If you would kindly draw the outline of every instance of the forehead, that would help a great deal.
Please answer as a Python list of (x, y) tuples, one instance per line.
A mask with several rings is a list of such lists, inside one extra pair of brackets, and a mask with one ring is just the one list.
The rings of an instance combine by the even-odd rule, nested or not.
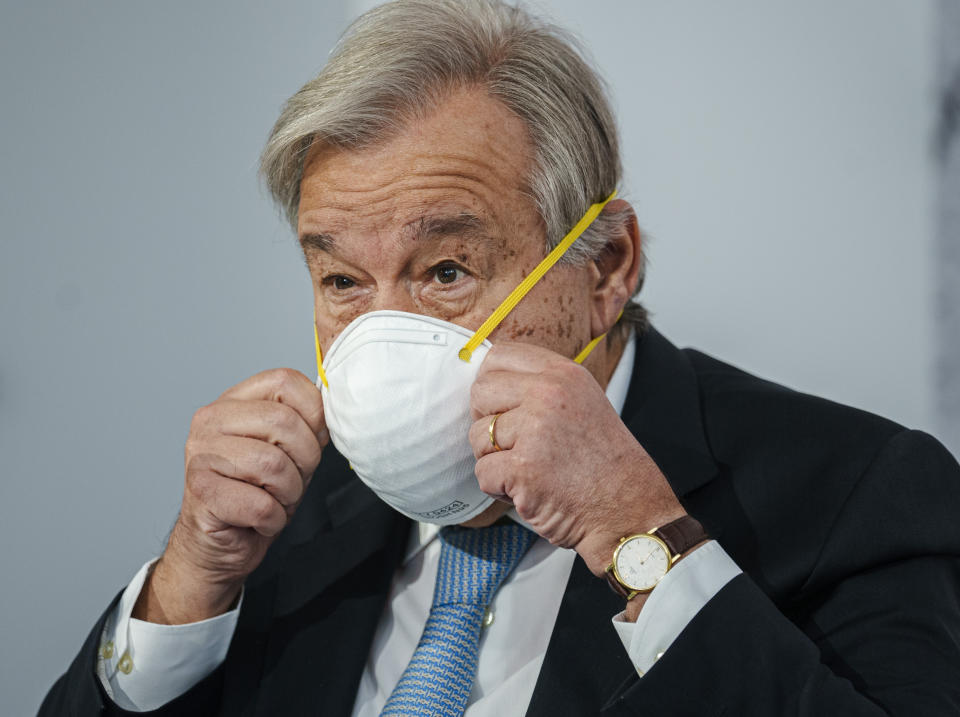
[(402, 132), (386, 141), (357, 151), (316, 144), (308, 153), (300, 189), (299, 234), (336, 234), (373, 231), (399, 235), (402, 229), (432, 216), (462, 217), (466, 226), (479, 221), (505, 231), (513, 224), (526, 224), (538, 217), (527, 185), (531, 160), (530, 146), (525, 126), (520, 119), (499, 102), (477, 89), (456, 92), (423, 118), (411, 120)]

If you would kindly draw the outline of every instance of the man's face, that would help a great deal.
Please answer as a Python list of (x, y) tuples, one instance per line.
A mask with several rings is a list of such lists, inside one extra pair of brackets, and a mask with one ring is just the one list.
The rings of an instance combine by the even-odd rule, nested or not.
[[(319, 146), (308, 154), (301, 186), (298, 231), (314, 286), (317, 327), (322, 347), (327, 350), (337, 335), (357, 316), (375, 310), (401, 310), (445, 319), (474, 331), (545, 255), (545, 229), (524, 182), (531, 164), (530, 150), (523, 122), (480, 89), (455, 93), (427, 118), (413, 121), (403, 133), (388, 142), (358, 152)], [(539, 344), (571, 358), (590, 340), (590, 296), (596, 277), (590, 267), (557, 266), (550, 270), (490, 337), (493, 342), (506, 338)]]

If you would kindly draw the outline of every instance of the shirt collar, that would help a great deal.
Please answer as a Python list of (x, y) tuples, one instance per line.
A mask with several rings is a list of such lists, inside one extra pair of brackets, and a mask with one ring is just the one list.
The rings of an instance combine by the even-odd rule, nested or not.
[[(622, 354), (610, 378), (605, 392), (608, 399), (618, 414), (622, 412), (629, 386), (636, 350), (636, 332), (631, 332)], [(430, 544), (437, 536), (441, 526), (429, 523), (416, 522), (416, 530), (411, 530), (406, 551), (401, 564), (405, 565)], [(506, 516), (527, 527), (525, 522), (520, 518), (515, 509), (511, 508)]]
[(622, 413), (628, 390), (632, 373), (636, 350), (636, 333), (631, 331), (625, 347), (606, 388), (606, 396), (618, 414)]

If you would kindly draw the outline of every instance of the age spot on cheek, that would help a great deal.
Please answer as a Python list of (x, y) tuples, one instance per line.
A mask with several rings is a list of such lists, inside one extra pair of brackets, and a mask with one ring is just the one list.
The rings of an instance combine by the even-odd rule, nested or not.
[(517, 339), (522, 336), (531, 336), (534, 332), (534, 328), (529, 326), (515, 326), (510, 329), (509, 338), (513, 340)]

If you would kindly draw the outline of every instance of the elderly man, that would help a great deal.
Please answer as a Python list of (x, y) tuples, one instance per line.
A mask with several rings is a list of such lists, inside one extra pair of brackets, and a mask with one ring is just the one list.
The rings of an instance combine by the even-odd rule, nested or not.
[(365, 715), (880, 715), (957, 714), (960, 700), (960, 468), (936, 440), (883, 419), (764, 382), (696, 351), (676, 349), (650, 326), (633, 298), (644, 280), (643, 240), (630, 205), (614, 196), (620, 176), (616, 130), (600, 81), (561, 32), (495, 1), (403, 0), (371, 11), (355, 23), (320, 74), (289, 100), (264, 150), (262, 169), (271, 191), (296, 228), (313, 284), (319, 380), (286, 369), (268, 370), (242, 382), (196, 413), (188, 437), (183, 505), (162, 558), (145, 566), (111, 606), (41, 709), (43, 714)]

